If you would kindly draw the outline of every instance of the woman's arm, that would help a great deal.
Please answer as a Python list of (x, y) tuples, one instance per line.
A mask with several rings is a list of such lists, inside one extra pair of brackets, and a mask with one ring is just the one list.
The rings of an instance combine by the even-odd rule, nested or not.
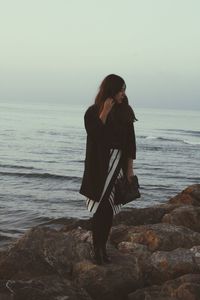
[(135, 132), (133, 123), (130, 123), (128, 126), (128, 130), (127, 147), (127, 157), (129, 158), (136, 159), (136, 143)]
[(133, 163), (133, 161), (136, 157), (136, 143), (134, 127), (133, 123), (130, 123), (128, 127), (128, 131), (127, 148), (127, 155), (128, 159), (127, 164), (127, 171), (126, 173), (128, 181), (131, 182), (131, 177), (134, 176)]
[(105, 125), (107, 118), (107, 117), (113, 106), (115, 102), (114, 101), (112, 98), (107, 98), (104, 103), (103, 108), (101, 112), (99, 117)]
[(128, 181), (131, 182), (131, 177), (134, 176), (133, 163), (133, 159), (132, 158), (128, 158), (128, 161), (127, 174), (126, 173)]

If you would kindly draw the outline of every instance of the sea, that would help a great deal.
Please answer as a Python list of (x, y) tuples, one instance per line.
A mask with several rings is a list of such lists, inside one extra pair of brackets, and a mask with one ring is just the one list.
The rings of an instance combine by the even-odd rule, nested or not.
[[(84, 198), (79, 192), (84, 169), (86, 141), (86, 134), (84, 126), (84, 113), (91, 103), (80, 104), (52, 103), (18, 103), (0, 103), (0, 246), (2, 247), (10, 243), (32, 227), (55, 219), (73, 217), (85, 219), (90, 218), (92, 214), (87, 211)], [(138, 121), (134, 123), (137, 143), (137, 157), (134, 163), (134, 172), (139, 178), (141, 194), (141, 198), (123, 207), (137, 207), (142, 208), (164, 203), (190, 185), (200, 183), (200, 110), (180, 110), (133, 107)]]

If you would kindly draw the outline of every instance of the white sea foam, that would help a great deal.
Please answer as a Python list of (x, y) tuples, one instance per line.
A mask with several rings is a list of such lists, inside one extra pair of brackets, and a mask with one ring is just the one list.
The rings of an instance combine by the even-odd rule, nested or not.
[(195, 141), (193, 141), (183, 140), (184, 143), (194, 145), (200, 145), (200, 140), (199, 142)]
[(147, 136), (146, 139), (157, 139), (157, 137), (153, 136)]

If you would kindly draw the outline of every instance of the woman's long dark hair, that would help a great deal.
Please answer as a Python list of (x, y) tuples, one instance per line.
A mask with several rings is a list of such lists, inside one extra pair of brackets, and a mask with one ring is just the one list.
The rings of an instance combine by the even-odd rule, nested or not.
[[(95, 101), (95, 105), (97, 105), (99, 113), (102, 111), (104, 103), (107, 98), (114, 98), (118, 92), (120, 92), (124, 85), (126, 88), (125, 81), (120, 76), (113, 74), (109, 74), (111, 75), (106, 76), (102, 82), (100, 86), (99, 91), (96, 96)], [(116, 104), (114, 106), (111, 111), (111, 117), (121, 123), (128, 122), (133, 122), (137, 120), (135, 116), (134, 112), (130, 105), (129, 105), (127, 96), (126, 95), (122, 102), (120, 105)]]

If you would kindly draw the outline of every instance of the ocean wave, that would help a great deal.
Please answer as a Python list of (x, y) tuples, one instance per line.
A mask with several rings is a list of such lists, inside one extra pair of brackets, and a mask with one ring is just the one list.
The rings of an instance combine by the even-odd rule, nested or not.
[(156, 139), (160, 140), (170, 142), (168, 141), (173, 142), (183, 142), (183, 140), (175, 138), (169, 138), (159, 137)]
[(139, 138), (148, 139), (154, 139), (168, 142), (170, 141), (175, 142), (179, 141), (177, 142), (183, 142), (183, 140), (174, 138), (168, 138), (156, 136), (139, 136)]
[(11, 239), (7, 236), (5, 235), (1, 235), (0, 233), (0, 241), (7, 240)]
[(144, 138), (149, 139), (157, 139), (157, 137), (153, 136), (147, 136)]
[(38, 178), (49, 179), (68, 180), (72, 180), (74, 182), (78, 181), (79, 183), (80, 177), (72, 176), (67, 176), (55, 174), (47, 173), (31, 173), (13, 172), (0, 172), (0, 175), (7, 176), (23, 177), (30, 178)]
[(151, 136), (139, 136), (139, 138), (141, 138), (151, 140), (156, 139), (154, 140), (159, 140), (165, 142), (172, 142), (176, 143), (176, 142), (188, 144), (195, 145), (200, 145), (200, 140), (199, 142), (197, 141), (191, 141), (183, 139), (174, 138), (170, 138)]
[(36, 168), (29, 166), (31, 167), (21, 165), (17, 165), (5, 164), (0, 164), (0, 167), (7, 168), (22, 169), (32, 170), (35, 169), (36, 171)]
[(184, 143), (192, 145), (200, 145), (200, 141), (198, 142), (194, 141), (196, 142), (193, 141), (183, 140)]
[(191, 177), (183, 175), (178, 175), (178, 174), (174, 176), (173, 174), (175, 174), (173, 173), (171, 174), (163, 174), (165, 175), (159, 174), (158, 178), (159, 176), (159, 180), (161, 178), (168, 179), (172, 179), (179, 180), (184, 179), (182, 180), (192, 181), (194, 183), (198, 183), (200, 181), (200, 177), (195, 176), (197, 177), (195, 177), (191, 176)]
[(160, 129), (168, 132), (176, 132), (181, 134), (185, 134), (189, 135), (188, 134), (193, 136), (197, 136), (200, 137), (200, 131), (196, 130), (192, 130), (176, 129)]

